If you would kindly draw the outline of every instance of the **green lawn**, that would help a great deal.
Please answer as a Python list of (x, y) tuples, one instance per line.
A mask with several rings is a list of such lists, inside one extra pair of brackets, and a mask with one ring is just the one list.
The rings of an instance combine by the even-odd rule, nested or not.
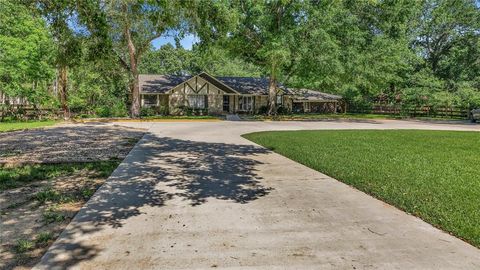
[(318, 120), (325, 119), (401, 119), (401, 116), (390, 115), (370, 114), (360, 114), (344, 113), (332, 114), (320, 113), (322, 114), (316, 113), (293, 113), (291, 114), (281, 114), (274, 117), (265, 115), (245, 115), (244, 118), (256, 120), (315, 120), (320, 119)]
[[(294, 113), (290, 114), (278, 115), (274, 117), (263, 115), (243, 115), (242, 118), (249, 120), (278, 120), (282, 121), (303, 120), (317, 120), (340, 119), (410, 119), (406, 116), (397, 115), (379, 114), (370, 114), (348, 113), (329, 114), (321, 113)], [(417, 117), (414, 119), (425, 120), (459, 120), (457, 119), (437, 117)]]
[(203, 119), (219, 119), (219, 117), (211, 115), (193, 115), (189, 116), (185, 115), (186, 116), (165, 115), (167, 116), (149, 116), (141, 117), (142, 120), (152, 120), (161, 119), (159, 120), (167, 119), (165, 120), (174, 119), (184, 119), (188, 120)]
[(0, 122), (0, 132), (4, 132), (8, 131), (19, 130), (35, 128), (50, 126), (51, 126), (55, 124), (59, 122), (58, 121), (50, 120), (46, 120), (44, 121), (32, 121), (6, 122)]
[(244, 137), (285, 156), (346, 183), (417, 216), (434, 225), (480, 247), (480, 132), (392, 130), (388, 131), (346, 130), (344, 131), (297, 131), (263, 132), (244, 135)]

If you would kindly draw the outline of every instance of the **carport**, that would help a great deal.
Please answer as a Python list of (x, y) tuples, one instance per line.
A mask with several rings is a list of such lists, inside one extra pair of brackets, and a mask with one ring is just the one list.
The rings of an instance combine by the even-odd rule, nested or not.
[(315, 90), (307, 89), (301, 88), (303, 89), (291, 89), (294, 94), (292, 101), (292, 111), (299, 113), (339, 113), (337, 112), (346, 113), (346, 104), (341, 96), (327, 93), (320, 92)]

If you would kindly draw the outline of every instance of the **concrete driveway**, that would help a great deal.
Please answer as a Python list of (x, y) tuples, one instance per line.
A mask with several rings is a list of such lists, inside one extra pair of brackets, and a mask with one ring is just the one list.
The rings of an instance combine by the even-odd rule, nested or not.
[(480, 126), (385, 120), (381, 121), (265, 122), (125, 123), (130, 126), (149, 128), (149, 132), (137, 145), (109, 179), (82, 209), (56, 242), (51, 247), (36, 268), (41, 269), (67, 268), (96, 269), (202, 269), (211, 268), (258, 269), (480, 269), (480, 250), (427, 224), (420, 220), (329, 177), (267, 150), (239, 136), (244, 133), (263, 130), (330, 129), (419, 129), (480, 130)]

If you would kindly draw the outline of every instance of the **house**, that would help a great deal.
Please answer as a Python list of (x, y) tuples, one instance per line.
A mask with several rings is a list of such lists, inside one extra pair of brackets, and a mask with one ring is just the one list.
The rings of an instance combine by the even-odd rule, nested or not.
[[(215, 77), (203, 72), (194, 76), (150, 75), (143, 74), (139, 75), (139, 83), (141, 98), (141, 107), (146, 108), (156, 108), (163, 112), (175, 115), (187, 113), (189, 111), (203, 114), (260, 113), (268, 107), (268, 88), (269, 82), (268, 78), (238, 77)], [(278, 83), (277, 88), (277, 106), (282, 107), (287, 111), (306, 112), (337, 112), (342, 110), (342, 97), (305, 89), (289, 89)]]

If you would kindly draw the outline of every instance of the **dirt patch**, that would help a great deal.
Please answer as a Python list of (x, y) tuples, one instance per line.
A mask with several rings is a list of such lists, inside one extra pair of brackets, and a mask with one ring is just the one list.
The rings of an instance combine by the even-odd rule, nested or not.
[(97, 172), (88, 170), (81, 170), (68, 175), (58, 177), (48, 180), (34, 182), (21, 187), (7, 190), (0, 193), (1, 214), (1, 228), (0, 269), (20, 269), (32, 267), (39, 259), (50, 245), (58, 236), (82, 206), (104, 182), (106, 177), (99, 177)]
[(90, 124), (86, 125), (81, 124), (77, 125), (59, 126), (50, 128), (38, 129), (0, 133), (0, 163), (7, 164), (38, 163), (86, 162), (103, 160), (122, 159), (126, 156), (132, 147), (144, 134), (144, 130), (104, 124)]
[(0, 133), (0, 250), (0, 269), (29, 269), (35, 265), (83, 205), (105, 181), (111, 173), (126, 156), (136, 143), (144, 134), (144, 130), (108, 125), (72, 125), (33, 130)]

